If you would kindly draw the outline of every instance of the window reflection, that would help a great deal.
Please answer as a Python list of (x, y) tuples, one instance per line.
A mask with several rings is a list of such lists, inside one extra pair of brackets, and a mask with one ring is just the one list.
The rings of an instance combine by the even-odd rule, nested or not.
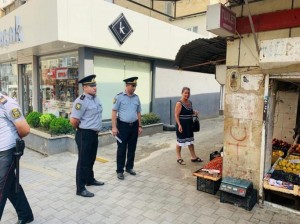
[(52, 113), (57, 116), (68, 117), (71, 111), (73, 102), (78, 96), (78, 57), (77, 53), (69, 53), (47, 57), (40, 57), (41, 72), (40, 70), (41, 78), (40, 94), (42, 105), (42, 113)]
[(29, 113), (33, 111), (32, 100), (32, 92), (33, 88), (32, 81), (32, 64), (23, 64), (21, 67), (22, 72), (23, 86), (23, 106), (24, 114), (26, 115)]
[(18, 100), (18, 82), (17, 67), (16, 63), (2, 63), (4, 64), (0, 64), (0, 91), (16, 100)]

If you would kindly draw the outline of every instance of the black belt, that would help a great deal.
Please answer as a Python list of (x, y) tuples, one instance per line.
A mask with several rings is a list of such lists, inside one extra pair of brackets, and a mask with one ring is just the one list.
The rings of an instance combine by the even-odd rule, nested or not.
[(118, 122), (121, 123), (127, 124), (128, 126), (132, 126), (138, 122), (138, 120), (137, 120), (133, 122), (126, 122), (122, 121), (119, 119), (118, 118)]
[(8, 150), (0, 151), (0, 155), (7, 155), (11, 154), (11, 151), (13, 151), (15, 147), (9, 149)]
[(97, 134), (101, 131), (97, 131), (90, 129), (83, 129), (78, 127), (77, 130), (84, 131), (91, 131), (96, 133)]

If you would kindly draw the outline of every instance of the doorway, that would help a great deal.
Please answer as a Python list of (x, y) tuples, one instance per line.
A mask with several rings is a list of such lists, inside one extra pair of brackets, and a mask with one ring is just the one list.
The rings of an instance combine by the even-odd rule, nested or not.
[(33, 111), (32, 100), (32, 92), (33, 88), (32, 83), (32, 65), (31, 63), (29, 64), (21, 64), (21, 74), (22, 80), (23, 96), (22, 103), (23, 101), (22, 107), (23, 113), (25, 116), (29, 113)]

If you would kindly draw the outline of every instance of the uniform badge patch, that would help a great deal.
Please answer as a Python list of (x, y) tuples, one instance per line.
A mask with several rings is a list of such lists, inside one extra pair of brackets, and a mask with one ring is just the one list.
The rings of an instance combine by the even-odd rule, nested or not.
[(20, 118), (21, 117), (21, 113), (19, 109), (18, 108), (14, 108), (14, 110), (13, 108), (11, 113), (13, 118), (16, 119)]
[(7, 99), (2, 96), (0, 98), (0, 103), (4, 105), (7, 101)]
[(117, 101), (115, 97), (113, 100), (113, 104), (115, 104)]
[(81, 108), (81, 104), (80, 103), (76, 103), (75, 108), (76, 110), (80, 110)]

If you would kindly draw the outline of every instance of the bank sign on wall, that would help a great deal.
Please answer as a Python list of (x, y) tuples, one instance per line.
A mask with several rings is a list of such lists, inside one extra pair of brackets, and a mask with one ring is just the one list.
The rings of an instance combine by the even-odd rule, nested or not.
[(6, 28), (0, 28), (0, 48), (7, 47), (12, 44), (20, 42), (24, 41), (23, 40), (23, 33), (21, 24), (20, 19), (21, 18), (16, 16), (15, 19), (14, 24), (12, 24)]
[(266, 69), (276, 68), (290, 66), (288, 65), (299, 64), (300, 62), (300, 37), (297, 37), (293, 38), (286, 38), (267, 40), (261, 41), (260, 59), (259, 57), (260, 63), (260, 67)]

